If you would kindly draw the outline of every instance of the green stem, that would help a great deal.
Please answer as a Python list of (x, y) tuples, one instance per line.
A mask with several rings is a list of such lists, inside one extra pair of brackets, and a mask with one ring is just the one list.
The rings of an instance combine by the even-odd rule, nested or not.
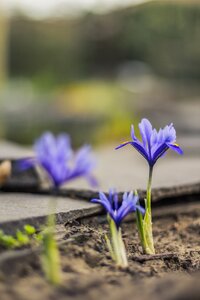
[(119, 244), (121, 257), (122, 266), (125, 267), (129, 266), (128, 265), (128, 262), (126, 252), (125, 246), (122, 238), (121, 228), (119, 228), (118, 233)]
[(61, 282), (61, 275), (60, 256), (59, 251), (56, 240), (54, 235), (55, 233), (55, 228), (56, 222), (55, 218), (56, 206), (56, 197), (51, 197), (49, 203), (49, 214), (47, 218), (47, 227), (45, 231), (44, 230), (43, 243), (43, 244), (42, 266), (46, 277), (49, 282), (54, 285), (59, 285)]
[(114, 221), (110, 218), (110, 229), (112, 244), (114, 256), (116, 260), (117, 264), (121, 264), (121, 260), (119, 248), (118, 234), (116, 226)]
[(147, 188), (146, 199), (146, 207), (144, 208), (148, 209), (150, 216), (151, 214), (151, 191), (152, 179), (153, 171), (153, 167), (149, 167), (149, 175)]
[(111, 242), (108, 236), (107, 235), (106, 233), (105, 236), (105, 240), (110, 254), (113, 260), (116, 261), (116, 259), (112, 246)]
[(152, 181), (153, 167), (149, 167), (149, 176), (148, 180), (146, 196), (145, 203), (145, 208), (146, 210), (144, 218), (143, 217), (141, 213), (137, 210), (136, 214), (137, 224), (138, 229), (141, 242), (143, 250), (145, 254), (154, 254), (155, 252), (153, 239), (152, 228), (152, 223), (151, 204), (151, 189)]
[(136, 212), (136, 222), (139, 233), (139, 237), (142, 244), (146, 243), (144, 242), (145, 238), (143, 224), (143, 217), (141, 212), (137, 209)]
[(128, 265), (128, 264), (125, 247), (122, 238), (121, 232), (121, 228), (118, 229), (113, 219), (108, 215), (108, 220), (110, 229), (111, 241), (108, 242), (107, 237), (106, 237), (108, 248), (110, 252), (111, 256), (115, 261), (118, 266), (127, 267)]
[(151, 189), (152, 181), (153, 167), (150, 166), (149, 169), (149, 175), (147, 189), (145, 205), (146, 210), (143, 222), (144, 240), (143, 249), (146, 254), (155, 254), (154, 243), (153, 239), (152, 224), (151, 202)]

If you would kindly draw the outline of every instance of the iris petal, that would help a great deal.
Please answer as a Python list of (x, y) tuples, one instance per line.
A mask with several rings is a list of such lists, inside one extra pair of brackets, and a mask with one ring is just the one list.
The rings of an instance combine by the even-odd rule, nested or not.
[(149, 157), (147, 152), (143, 146), (142, 146), (140, 142), (139, 143), (137, 142), (131, 142), (131, 144), (144, 158), (148, 161), (149, 161)]
[[(89, 146), (85, 146), (80, 149), (77, 154), (74, 154), (72, 150), (69, 136), (65, 134), (61, 134), (56, 137), (50, 132), (46, 132), (37, 140), (34, 145), (34, 149), (36, 153), (36, 156), (34, 160), (24, 160), (22, 167), (25, 168), (31, 167), (31, 166), (36, 163), (44, 169), (48, 174), (53, 184), (57, 187), (66, 182), (81, 176), (83, 176), (94, 186), (95, 179), (91, 174), (92, 169), (95, 167), (95, 161), (91, 155)], [(73, 162), (70, 161), (73, 155), (74, 159)]]
[(133, 141), (138, 141), (137, 137), (135, 136), (134, 127), (132, 124), (131, 129), (131, 136)]
[(129, 213), (134, 211), (135, 210), (135, 206), (133, 206), (133, 204), (129, 202), (126, 203), (119, 208), (118, 213), (118, 222), (121, 223), (121, 222)]
[(128, 142), (124, 142), (115, 148), (115, 150), (117, 150), (129, 144), (133, 144), (132, 143), (131, 141), (126, 141)]
[(128, 144), (130, 144), (146, 159), (150, 166), (153, 166), (158, 159), (164, 155), (166, 151), (170, 148), (175, 151), (179, 154), (183, 154), (183, 150), (176, 143), (176, 132), (172, 122), (170, 125), (166, 125), (163, 129), (161, 127), (159, 130), (153, 129), (151, 123), (146, 119), (142, 119), (138, 126), (139, 126), (140, 132), (142, 138), (142, 142), (137, 139), (134, 132), (134, 126), (132, 125), (131, 132), (132, 142), (128, 141), (118, 146), (116, 149), (120, 149)]
[(135, 204), (138, 203), (138, 195), (134, 195), (133, 192), (128, 193), (126, 192), (124, 193), (122, 198), (123, 198), (121, 205), (119, 205), (118, 196), (119, 195), (115, 192), (113, 193), (109, 193), (109, 197), (107, 199), (107, 197), (104, 193), (100, 192), (99, 195), (99, 199), (95, 199), (97, 198), (90, 200), (94, 203), (98, 203), (102, 205), (110, 216), (114, 221), (117, 227), (119, 227), (123, 219), (131, 212), (136, 211), (137, 207), (143, 214), (144, 210), (139, 204)]
[(90, 175), (86, 176), (86, 179), (91, 186), (94, 187), (98, 187), (99, 185), (97, 180), (93, 175), (89, 174)]
[(20, 170), (24, 170), (24, 171), (32, 167), (36, 164), (37, 164), (37, 160), (34, 158), (23, 158), (25, 159), (21, 159), (17, 161), (17, 166)]
[(167, 144), (169, 148), (170, 148), (176, 152), (181, 155), (183, 155), (184, 152), (183, 151), (178, 144), (174, 143), (173, 144), (169, 143)]
[(102, 201), (99, 199), (92, 199), (91, 202), (93, 203), (97, 203), (102, 205), (109, 214), (113, 213), (112, 212), (112, 208), (109, 202), (103, 201)]
[(167, 151), (169, 147), (168, 146), (166, 143), (161, 144), (157, 149), (155, 149), (154, 155), (153, 153), (152, 164), (156, 164), (155, 163), (158, 159), (159, 158)]
[(150, 146), (150, 142), (152, 131), (152, 126), (150, 122), (148, 121), (150, 120), (148, 120), (144, 118), (145, 119), (142, 119), (140, 124), (139, 125), (140, 132), (142, 137), (144, 148), (147, 144), (149, 148)]
[(136, 209), (140, 211), (144, 216), (145, 213), (145, 209), (139, 205), (136, 205)]
[(107, 197), (103, 192), (99, 192), (99, 197), (101, 201), (106, 201), (104, 202), (108, 201), (110, 203), (109, 199)]

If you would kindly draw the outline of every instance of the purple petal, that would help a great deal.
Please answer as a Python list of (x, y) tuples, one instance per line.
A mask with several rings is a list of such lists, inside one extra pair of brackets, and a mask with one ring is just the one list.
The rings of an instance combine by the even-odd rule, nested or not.
[(133, 192), (131, 192), (128, 197), (128, 201), (132, 201), (132, 202), (134, 206), (138, 203), (139, 197), (138, 195), (133, 195)]
[(128, 193), (126, 192), (124, 192), (123, 197), (123, 202), (126, 201), (127, 201), (128, 195)]
[(150, 142), (151, 146), (155, 145), (157, 143), (158, 139), (158, 134), (156, 130), (157, 129), (153, 129)]
[(37, 164), (37, 160), (34, 158), (26, 158), (22, 159), (19, 159), (16, 164), (16, 167), (22, 171), (24, 171), (28, 169), (33, 167), (33, 166)]
[(129, 144), (133, 144), (132, 143), (131, 141), (126, 141), (128, 142), (124, 142), (115, 148), (115, 150), (117, 150)]
[(132, 191), (127, 194), (127, 198), (125, 198), (125, 202), (128, 201), (126, 202), (131, 202), (133, 200), (134, 196), (133, 195), (133, 191)]
[(131, 142), (131, 144), (144, 158), (148, 161), (149, 161), (149, 157), (146, 150), (140, 142)]
[(169, 148), (170, 148), (176, 152), (181, 155), (183, 155), (184, 152), (183, 151), (179, 146), (178, 144), (174, 143), (173, 144), (169, 143), (167, 144)]
[(123, 201), (121, 206), (118, 211), (118, 223), (122, 221), (125, 216), (130, 212), (136, 211), (136, 203), (137, 203), (139, 199), (138, 195), (134, 195), (133, 192), (129, 192), (131, 193), (124, 193), (123, 196)]
[(137, 137), (135, 135), (134, 129), (134, 125), (132, 125), (131, 128), (131, 136), (133, 141), (138, 141)]
[(132, 203), (128, 202), (126, 202), (122, 205), (121, 206), (118, 211), (117, 217), (118, 221), (118, 223), (122, 223), (121, 222), (129, 213), (134, 211), (134, 205), (133, 207)]
[(49, 176), (52, 180), (56, 186), (60, 185), (69, 180), (71, 180), (81, 176), (84, 176), (92, 185), (96, 185), (96, 181), (89, 172), (94, 168), (95, 164), (93, 157), (91, 159), (90, 150), (91, 150), (89, 146), (85, 146), (81, 148), (78, 152), (75, 157), (74, 164), (70, 162), (71, 157), (72, 159), (73, 152), (71, 148), (71, 145), (69, 136), (65, 134), (61, 134), (56, 137), (50, 132), (45, 132), (36, 142), (34, 146), (35, 149), (37, 162), (46, 170)]
[(117, 150), (129, 144), (133, 146), (148, 162), (149, 158), (147, 152), (145, 148), (139, 140), (135, 141), (128, 141), (121, 144), (114, 149)]
[(176, 133), (175, 128), (174, 128), (172, 123), (169, 125), (165, 126), (163, 130), (162, 129), (163, 133), (163, 142), (168, 143), (174, 143), (176, 140)]
[(164, 140), (163, 129), (160, 128), (157, 135), (157, 143), (160, 144), (164, 143)]
[(153, 129), (151, 124), (148, 119), (143, 118), (139, 124), (140, 133), (142, 138), (142, 142), (139, 141), (135, 135), (134, 126), (131, 127), (131, 132), (132, 142), (128, 141), (121, 144), (115, 149), (119, 149), (129, 144), (130, 144), (146, 159), (150, 166), (153, 166), (157, 160), (159, 158), (163, 156), (169, 148), (170, 148), (180, 154), (183, 154), (183, 150), (176, 143), (176, 132), (172, 122), (170, 125), (166, 125), (162, 130), (162, 128), (158, 131), (155, 129)]
[(114, 193), (113, 198), (114, 210), (118, 211), (116, 210), (118, 210), (118, 194), (116, 193)]
[(56, 147), (57, 155), (57, 159), (66, 160), (66, 161), (70, 159), (72, 156), (73, 152), (71, 148), (71, 144), (70, 137), (66, 134), (62, 134), (58, 135), (56, 142), (57, 143)]
[(148, 119), (142, 119), (140, 124), (139, 125), (140, 132), (141, 134), (144, 147), (145, 147), (147, 144), (149, 148), (150, 147), (150, 143), (152, 131), (152, 126)]
[(36, 153), (38, 160), (46, 160), (49, 156), (54, 157), (56, 152), (56, 142), (55, 138), (53, 134), (49, 132), (45, 132), (38, 140), (37, 139), (34, 145), (34, 149)]
[(145, 214), (145, 210), (142, 206), (138, 205), (136, 205), (136, 209), (140, 211), (143, 215)]
[(89, 145), (85, 145), (80, 149), (76, 155), (75, 160), (75, 164), (74, 169), (78, 170), (76, 172), (85, 173), (89, 172), (95, 167), (96, 163), (95, 159), (91, 156), (91, 148)]
[(87, 177), (86, 175), (86, 178), (91, 186), (94, 187), (94, 188), (99, 186), (98, 180), (93, 176), (92, 175), (88, 175)]
[(129, 203), (134, 206), (136, 206), (137, 202), (138, 204), (139, 196), (137, 194), (133, 194), (133, 191), (129, 192), (131, 193), (124, 193), (123, 198), (123, 203)]
[(152, 152), (152, 163), (155, 164), (155, 163), (158, 159), (159, 158), (167, 151), (169, 147), (168, 146), (166, 143), (161, 144), (160, 146), (158, 146), (157, 150), (156, 148), (153, 154)]
[(99, 192), (99, 197), (102, 202), (105, 201), (106, 203), (106, 201), (110, 202), (106, 195), (102, 192)]
[(100, 192), (99, 195), (100, 199), (96, 199), (96, 198), (91, 200), (92, 203), (97, 203), (102, 205), (108, 213), (109, 213), (112, 217), (113, 213), (112, 207), (110, 202), (107, 198), (104, 193)]
[(109, 203), (105, 202), (103, 202), (99, 199), (92, 199), (91, 201), (92, 203), (96, 203), (102, 205), (106, 211), (110, 214), (112, 211), (112, 209)]
[(116, 192), (114, 188), (110, 188), (112, 189), (109, 189), (109, 194), (108, 199), (112, 206), (113, 200), (114, 195)]
[(76, 155), (76, 159), (75, 157), (77, 163), (83, 163), (84, 160), (85, 162), (85, 157), (86, 157), (90, 154), (91, 148), (89, 145), (84, 145), (84, 146), (80, 148)]

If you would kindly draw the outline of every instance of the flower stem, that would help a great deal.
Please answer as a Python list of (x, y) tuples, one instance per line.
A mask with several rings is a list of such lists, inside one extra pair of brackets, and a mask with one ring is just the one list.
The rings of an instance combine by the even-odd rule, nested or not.
[(143, 219), (141, 212), (140, 213), (137, 209), (136, 215), (137, 221), (137, 225), (141, 242), (143, 250), (145, 254), (155, 254), (154, 244), (153, 240), (152, 225), (151, 203), (151, 189), (152, 181), (153, 167), (149, 167), (149, 176), (148, 180), (146, 196), (145, 203), (145, 207), (146, 211)]
[(117, 228), (116, 224), (115, 223), (112, 218), (108, 215), (108, 220), (110, 229), (111, 241), (111, 242), (107, 240), (107, 242), (108, 248), (112, 257), (118, 266), (125, 267), (129, 266), (128, 265), (128, 264), (125, 247), (124, 243), (122, 239), (121, 228)]
[(126, 249), (122, 238), (121, 228), (119, 228), (118, 233), (119, 244), (121, 257), (122, 262), (122, 266), (125, 267), (129, 266), (128, 265), (127, 257), (126, 253)]
[(142, 245), (146, 242), (144, 241), (145, 239), (143, 224), (143, 217), (141, 212), (137, 209), (136, 212), (136, 222), (139, 233), (139, 237), (142, 244)]
[(42, 266), (46, 277), (49, 282), (54, 285), (59, 285), (61, 282), (61, 270), (60, 259), (60, 255), (56, 240), (54, 235), (55, 233), (55, 228), (56, 222), (55, 218), (56, 206), (56, 197), (51, 197), (49, 203), (49, 214), (47, 218), (47, 223), (46, 225), (47, 227), (44, 232), (43, 239), (43, 247), (42, 262)]
[(150, 216), (151, 214), (151, 191), (152, 179), (153, 171), (153, 167), (149, 167), (149, 175), (147, 188), (146, 199), (146, 207), (144, 208), (148, 209)]
[(152, 224), (151, 202), (151, 189), (152, 181), (153, 167), (150, 166), (149, 171), (149, 175), (147, 187), (146, 197), (145, 206), (146, 210), (143, 222), (144, 238), (144, 240), (143, 249), (146, 254), (155, 254), (154, 243), (153, 239)]

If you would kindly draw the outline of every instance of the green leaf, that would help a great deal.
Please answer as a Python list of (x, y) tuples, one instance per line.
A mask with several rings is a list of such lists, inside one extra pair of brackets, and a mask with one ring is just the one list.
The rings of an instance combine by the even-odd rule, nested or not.
[(155, 254), (154, 244), (153, 239), (152, 227), (152, 223), (151, 214), (150, 215), (149, 211), (147, 207), (143, 222), (143, 226), (145, 242), (145, 246), (144, 244), (145, 249), (144, 249), (147, 254)]
[(143, 244), (145, 239), (144, 235), (143, 222), (143, 217), (141, 212), (137, 209), (136, 212), (136, 222), (139, 233), (139, 236), (142, 244)]
[(106, 233), (105, 235), (105, 240), (110, 254), (113, 260), (115, 261), (116, 259), (114, 252), (112, 248), (112, 245), (110, 240), (107, 235)]
[(108, 220), (110, 229), (111, 241), (111, 248), (113, 252), (113, 257), (115, 261), (118, 266), (127, 267), (128, 264), (126, 256), (126, 252), (124, 244), (122, 238), (121, 233), (121, 229), (116, 227), (116, 225), (113, 219), (108, 215)]
[(42, 265), (45, 274), (48, 281), (53, 284), (56, 285), (60, 284), (61, 269), (60, 264), (60, 257), (59, 252), (56, 241), (54, 237), (54, 234), (52, 229), (51, 228), (47, 228), (43, 236), (43, 246)]
[(27, 223), (24, 227), (24, 229), (27, 235), (32, 235), (36, 233), (36, 231), (35, 227), (32, 226), (28, 224)]
[(14, 248), (19, 246), (19, 243), (18, 242), (13, 236), (4, 234), (4, 233), (1, 229), (0, 232), (0, 245), (6, 248)]
[(19, 243), (20, 247), (21, 246), (29, 244), (30, 240), (28, 236), (21, 231), (19, 230), (17, 230), (16, 234), (16, 238)]

